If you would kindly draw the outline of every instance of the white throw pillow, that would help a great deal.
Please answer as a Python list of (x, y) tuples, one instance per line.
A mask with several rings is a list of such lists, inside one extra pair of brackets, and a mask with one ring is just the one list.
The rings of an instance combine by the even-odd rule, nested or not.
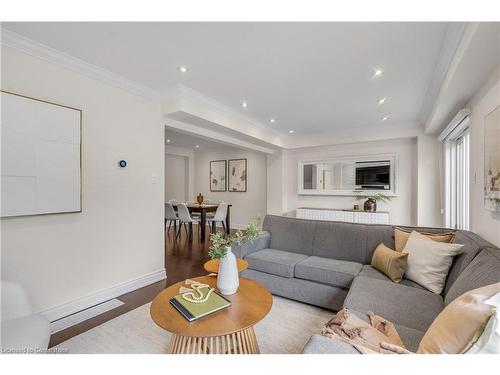
[(496, 311), (490, 318), (483, 332), (479, 338), (465, 354), (500, 354), (500, 293), (497, 294), (483, 302), (496, 307)]
[(444, 287), (447, 275), (452, 264), (454, 256), (462, 252), (463, 244), (453, 244), (434, 241), (431, 239), (413, 230), (403, 250), (404, 253), (408, 253), (408, 263), (405, 277), (423, 286), (429, 290), (437, 294), (441, 293)]

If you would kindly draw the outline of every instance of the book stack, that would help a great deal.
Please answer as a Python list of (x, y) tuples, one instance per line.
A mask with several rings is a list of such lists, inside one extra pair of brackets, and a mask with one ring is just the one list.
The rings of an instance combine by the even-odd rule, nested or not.
[(177, 295), (170, 300), (170, 302), (187, 320), (191, 322), (221, 310), (230, 306), (231, 302), (213, 290), (210, 292), (211, 288), (207, 286), (196, 288), (196, 293), (202, 293), (202, 301), (209, 295), (206, 301), (199, 303), (192, 302), (184, 297), (183, 298), (183, 293)]

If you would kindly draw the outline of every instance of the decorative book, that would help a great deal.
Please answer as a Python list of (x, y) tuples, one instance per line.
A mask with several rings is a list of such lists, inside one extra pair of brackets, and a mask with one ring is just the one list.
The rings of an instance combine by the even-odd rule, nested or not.
[[(187, 320), (191, 322), (221, 310), (230, 306), (231, 302), (216, 292), (208, 286), (200, 286), (202, 287), (197, 287), (191, 292), (187, 292), (177, 295), (170, 300), (170, 302)], [(192, 299), (193, 295), (198, 298)]]

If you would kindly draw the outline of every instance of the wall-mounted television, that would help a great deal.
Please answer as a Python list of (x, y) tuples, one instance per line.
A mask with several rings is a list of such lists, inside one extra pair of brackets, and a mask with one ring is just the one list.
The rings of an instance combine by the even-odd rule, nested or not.
[(391, 164), (389, 160), (383, 160), (379, 161), (371, 161), (355, 162), (355, 190), (391, 190)]

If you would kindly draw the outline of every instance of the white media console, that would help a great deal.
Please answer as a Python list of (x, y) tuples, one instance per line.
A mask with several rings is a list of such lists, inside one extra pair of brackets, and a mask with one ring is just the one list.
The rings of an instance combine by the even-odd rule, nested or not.
[(308, 208), (298, 208), (296, 211), (296, 216), (297, 218), (313, 220), (336, 221), (371, 224), (389, 224), (389, 212), (382, 211), (374, 212), (356, 211), (352, 210), (330, 209)]

